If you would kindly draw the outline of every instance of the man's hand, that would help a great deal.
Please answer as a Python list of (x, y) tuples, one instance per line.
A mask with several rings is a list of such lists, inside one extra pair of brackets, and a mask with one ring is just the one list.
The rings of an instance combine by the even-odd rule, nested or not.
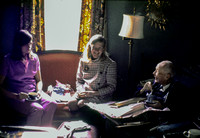
[(154, 99), (152, 103), (146, 103), (147, 106), (152, 107), (158, 109), (162, 109), (163, 107), (163, 106), (159, 101), (155, 100)]
[(140, 91), (140, 95), (141, 94), (145, 91), (152, 91), (152, 83), (149, 81), (145, 83), (143, 87)]

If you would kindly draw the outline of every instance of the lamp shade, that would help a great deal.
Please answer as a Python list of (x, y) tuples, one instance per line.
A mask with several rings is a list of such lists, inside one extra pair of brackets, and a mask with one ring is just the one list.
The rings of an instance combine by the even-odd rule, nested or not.
[(124, 37), (129, 38), (141, 39), (144, 38), (143, 32), (144, 16), (135, 16), (131, 15), (123, 14), (123, 21), (121, 29), (119, 35), (120, 36)]

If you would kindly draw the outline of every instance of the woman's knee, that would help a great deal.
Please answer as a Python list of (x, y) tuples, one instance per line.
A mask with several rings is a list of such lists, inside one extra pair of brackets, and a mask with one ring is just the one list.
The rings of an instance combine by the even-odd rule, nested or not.
[(67, 104), (69, 108), (70, 111), (77, 111), (79, 109), (78, 104), (78, 100), (76, 99), (75, 99), (68, 101), (68, 104)]
[(35, 109), (39, 110), (43, 110), (42, 104), (41, 106), (39, 103), (34, 102), (34, 103), (31, 104), (31, 108), (34, 110), (37, 110)]
[(84, 106), (85, 106), (85, 100), (79, 100), (77, 104), (78, 107), (80, 108)]
[(30, 109), (31, 107), (30, 114), (35, 114), (36, 115), (37, 113), (37, 116), (42, 116), (43, 112), (44, 112), (44, 108), (38, 103), (32, 103)]
[(56, 110), (57, 106), (57, 103), (53, 101), (51, 103), (50, 101), (50, 105), (49, 103), (51, 109), (54, 110)]

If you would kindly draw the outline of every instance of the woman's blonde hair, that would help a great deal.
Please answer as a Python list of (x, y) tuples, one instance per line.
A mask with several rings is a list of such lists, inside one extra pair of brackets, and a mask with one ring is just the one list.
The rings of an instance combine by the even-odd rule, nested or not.
[(108, 53), (106, 51), (106, 42), (105, 38), (101, 35), (99, 34), (95, 34), (97, 35), (92, 36), (87, 44), (85, 49), (83, 53), (83, 56), (82, 57), (83, 61), (88, 62), (92, 59), (91, 49), (91, 45), (93, 45), (98, 42), (103, 43), (103, 52), (100, 58), (102, 60), (104, 60), (107, 56), (108, 58)]

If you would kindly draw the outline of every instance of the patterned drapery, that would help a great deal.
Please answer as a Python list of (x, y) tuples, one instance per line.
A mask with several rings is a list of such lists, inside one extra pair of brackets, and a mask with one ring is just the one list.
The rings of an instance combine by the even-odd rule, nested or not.
[(78, 51), (83, 52), (86, 45), (89, 40), (91, 34), (91, 30), (90, 28), (91, 24), (91, 20), (92, 6), (92, 0), (82, 0), (81, 18), (80, 24), (79, 37)]
[(79, 40), (78, 51), (83, 52), (85, 47), (89, 40), (92, 35), (97, 34), (104, 34), (104, 30), (105, 14), (105, 5), (104, 0), (83, 0), (82, 3), (81, 17), (80, 26)]
[(33, 36), (33, 50), (34, 52), (41, 51), (45, 50), (45, 46), (44, 31), (44, 0), (21, 0), (20, 20), (20, 29), (24, 29), (29, 31)]
[[(85, 47), (89, 40), (92, 35), (97, 34), (101, 34), (105, 36), (105, 30), (104, 32), (105, 26), (105, 5), (104, 0), (82, 0), (82, 7), (81, 14), (80, 29), (79, 38), (78, 51), (83, 52)], [(25, 29), (29, 31), (33, 36), (33, 42), (34, 52), (46, 50), (45, 49), (45, 42), (44, 21), (44, 0), (21, 0), (20, 22), (20, 29)]]
[(92, 17), (91, 36), (95, 35), (96, 34), (101, 34), (103, 35), (104, 34), (104, 30), (105, 14), (105, 5), (104, 0), (95, 0), (93, 1), (92, 10)]

